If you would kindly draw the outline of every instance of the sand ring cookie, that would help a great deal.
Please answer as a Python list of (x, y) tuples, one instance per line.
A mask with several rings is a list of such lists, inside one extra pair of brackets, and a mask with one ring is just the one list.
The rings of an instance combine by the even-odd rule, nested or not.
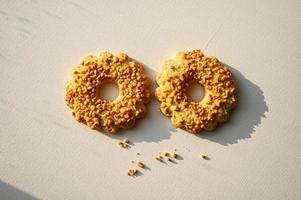
[[(160, 109), (163, 114), (170, 117), (172, 124), (179, 128), (183, 128), (193, 133), (196, 133), (202, 130), (210, 131), (214, 130), (219, 122), (223, 122), (227, 120), (229, 115), (229, 111), (233, 108), (236, 103), (235, 93), (236, 89), (234, 82), (231, 76), (231, 72), (225, 67), (214, 57), (205, 57), (200, 50), (195, 50), (190, 52), (178, 52), (175, 60), (167, 60), (164, 64), (162, 72), (157, 75), (156, 80), (158, 87), (156, 90), (156, 98), (161, 102)], [(196, 82), (203, 86), (204, 92), (204, 96), (202, 100), (198, 102), (189, 101), (187, 94), (187, 88), (192, 82)]]
[[(148, 78), (143, 71), (142, 65), (131, 59), (126, 54), (120, 53), (115, 56), (108, 52), (103, 52), (99, 57), (93, 56), (89, 56), (85, 57), (81, 64), (74, 67), (71, 80), (66, 85), (66, 99), (67, 104), (73, 111), (73, 115), (76, 120), (86, 123), (91, 129), (101, 129), (112, 133), (116, 132), (121, 128), (129, 128), (134, 125), (136, 119), (142, 117), (146, 111), (146, 105), (150, 100), (150, 83)], [(97, 94), (99, 87), (105, 82), (113, 82), (117, 84), (119, 88), (119, 96), (114, 101), (108, 101), (100, 98)]]

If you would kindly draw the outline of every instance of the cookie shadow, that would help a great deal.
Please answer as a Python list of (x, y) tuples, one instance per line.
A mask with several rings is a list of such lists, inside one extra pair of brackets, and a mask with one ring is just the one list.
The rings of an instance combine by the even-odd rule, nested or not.
[[(234, 110), (230, 112), (230, 119), (225, 123), (219, 124), (218, 128), (212, 132), (207, 132), (203, 131), (198, 134), (191, 134), (194, 136), (203, 139), (218, 143), (225, 146), (238, 143), (240, 140), (249, 139), (255, 131), (255, 128), (261, 124), (262, 119), (266, 117), (265, 115), (269, 110), (262, 91), (260, 87), (246, 78), (236, 69), (223, 63), (227, 67), (231, 70), (238, 89), (237, 97), (238, 103)], [(151, 80), (152, 96), (151, 100), (147, 107), (148, 110), (146, 114), (142, 119), (138, 119), (133, 128), (122, 130), (117, 134), (103, 133), (112, 138), (118, 139), (127, 138), (133, 143), (140, 142), (157, 142), (171, 138), (171, 134), (177, 132), (178, 129), (171, 124), (170, 119), (162, 114), (159, 109), (160, 104), (153, 95), (156, 87), (155, 78), (157, 72), (151, 68), (142, 63), (145, 72)]]
[(228, 67), (231, 71), (237, 87), (238, 89), (237, 97), (238, 103), (236, 107), (230, 113), (230, 118), (227, 122), (220, 124), (217, 129), (212, 132), (203, 132), (194, 135), (197, 137), (215, 142), (225, 146), (237, 143), (241, 140), (247, 139), (251, 138), (253, 133), (255, 132), (255, 128), (261, 124), (263, 118), (266, 118), (265, 113), (269, 112), (269, 109), (265, 100), (264, 94), (260, 87), (251, 81), (246, 78), (236, 69), (223, 63), (224, 66)]
[(135, 124), (132, 128), (128, 129), (122, 130), (116, 134), (105, 133), (105, 132), (100, 131), (110, 137), (115, 139), (119, 139), (126, 138), (133, 143), (148, 142), (153, 142), (155, 143), (160, 141), (165, 140), (170, 138), (172, 133), (177, 129), (171, 125), (170, 119), (162, 114), (159, 109), (160, 108), (160, 104), (154, 96), (154, 92), (156, 87), (155, 78), (157, 72), (144, 64), (140, 62), (144, 66), (144, 71), (150, 79), (151, 83), (151, 98), (150, 102), (147, 106), (147, 112), (143, 118), (136, 120)]

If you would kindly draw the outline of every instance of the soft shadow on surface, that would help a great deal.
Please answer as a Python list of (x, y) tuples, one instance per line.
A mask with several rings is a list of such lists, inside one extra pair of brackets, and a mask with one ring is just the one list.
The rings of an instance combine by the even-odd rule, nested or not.
[(269, 110), (264, 97), (263, 92), (260, 87), (244, 77), (238, 70), (223, 63), (223, 65), (229, 68), (232, 73), (238, 89), (237, 98), (238, 103), (236, 107), (230, 112), (230, 118), (227, 122), (219, 124), (218, 128), (212, 132), (202, 132), (195, 135), (198, 137), (212, 141), (218, 143), (222, 145), (226, 145), (238, 143), (240, 139), (241, 140), (251, 138), (251, 136), (254, 132), (256, 127), (257, 127), (261, 124), (262, 118), (265, 118), (265, 113), (269, 111)]
[[(269, 111), (269, 110), (264, 97), (263, 92), (260, 87), (244, 77), (238, 70), (225, 64), (223, 64), (231, 70), (238, 89), (237, 97), (238, 103), (236, 107), (230, 112), (230, 117), (229, 121), (222, 123), (212, 132), (207, 132), (203, 131), (198, 134), (192, 134), (192, 135), (224, 145), (228, 145), (237, 143), (241, 140), (251, 138), (251, 136), (254, 132), (256, 127), (260, 125), (262, 118), (265, 118), (265, 113)], [(104, 133), (108, 136), (117, 139), (127, 138), (134, 143), (137, 142), (158, 142), (171, 137), (172, 132), (176, 132), (176, 128), (171, 123), (169, 118), (164, 116), (159, 110), (160, 103), (154, 98), (154, 91), (156, 87), (155, 80), (156, 72), (148, 66), (143, 65), (146, 73), (150, 78), (152, 82), (152, 98), (150, 103), (147, 107), (149, 112), (141, 119), (138, 119), (133, 127), (129, 129), (123, 130), (116, 134)]]
[(136, 174), (131, 176), (133, 177), (131, 178), (136, 178), (140, 176), (144, 176), (144, 174), (145, 173), (141, 172), (141, 170), (138, 170)]
[(102, 132), (106, 135), (112, 138), (119, 139), (125, 138), (129, 139), (132, 143), (141, 142), (156, 142), (164, 140), (170, 138), (172, 133), (176, 129), (172, 125), (169, 118), (163, 115), (159, 110), (160, 104), (154, 96), (155, 84), (155, 77), (157, 73), (154, 70), (142, 63), (145, 72), (151, 80), (151, 85), (152, 95), (150, 103), (147, 106), (147, 112), (143, 118), (137, 120), (134, 126), (130, 129), (122, 130), (116, 134), (113, 134)]
[(34, 197), (31, 195), (16, 188), (8, 184), (1, 181), (0, 182), (0, 199), (3, 200), (36, 200), (39, 198)]

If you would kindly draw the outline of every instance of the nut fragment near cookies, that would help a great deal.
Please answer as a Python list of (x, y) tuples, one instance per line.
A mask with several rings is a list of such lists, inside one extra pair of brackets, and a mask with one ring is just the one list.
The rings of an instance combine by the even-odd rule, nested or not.
[(169, 157), (170, 155), (170, 153), (169, 152), (165, 152), (162, 154), (166, 157)]
[[(126, 54), (122, 53), (115, 55), (108, 52), (103, 52), (98, 56), (88, 55), (77, 65), (72, 69), (71, 78), (66, 85), (66, 94), (65, 101), (67, 102), (67, 106), (73, 111), (72, 114), (77, 121), (85, 123), (89, 127), (93, 129), (103, 130), (112, 133), (114, 133), (121, 129), (126, 129), (132, 127), (135, 123), (136, 119), (143, 117), (146, 111), (146, 106), (150, 100), (150, 81), (144, 72), (141, 64), (130, 58)], [(119, 86), (119, 96), (114, 101), (108, 101), (99, 97), (98, 93), (101, 85), (108, 82), (113, 82)]]
[(137, 174), (138, 170), (136, 169), (129, 169), (127, 172), (128, 177), (129, 176), (133, 176)]
[(177, 158), (177, 156), (176, 149), (175, 149), (172, 151), (167, 153), (168, 157), (173, 158)]
[(173, 158), (177, 158), (177, 154), (175, 148), (174, 150), (169, 152), (165, 152), (162, 154), (166, 157)]
[(129, 140), (127, 139), (122, 139), (124, 140), (119, 140), (117, 143), (118, 146), (122, 148), (126, 148), (129, 147)]
[(162, 156), (159, 154), (155, 156), (155, 160), (160, 161), (162, 161)]
[(144, 164), (142, 162), (138, 161), (136, 162), (136, 166), (141, 167), (139, 168), (144, 168)]
[[(167, 60), (163, 65), (163, 69), (156, 77), (156, 81), (158, 85), (156, 89), (156, 97), (160, 102), (160, 111), (165, 115), (171, 118), (171, 123), (176, 127), (185, 129), (192, 133), (197, 133), (203, 130), (210, 131), (214, 130), (220, 122), (225, 122), (229, 116), (229, 112), (236, 104), (236, 87), (230, 71), (228, 68), (220, 63), (217, 58), (205, 56), (200, 50), (192, 50), (194, 51), (183, 52), (179, 52), (174, 59)], [(196, 82), (203, 86), (204, 92), (204, 96), (202, 100), (198, 102), (189, 100), (187, 93), (189, 86)]]
[(207, 156), (203, 153), (201, 153), (200, 156), (200, 158), (207, 160), (209, 160), (209, 157)]
[(177, 158), (177, 155), (175, 151), (174, 151), (169, 155), (173, 158)]
[(170, 151), (163, 152), (162, 154), (159, 152), (160, 153), (155, 156), (155, 160), (159, 161), (163, 161), (164, 157), (165, 158), (169, 161), (172, 161), (173, 157), (174, 158), (176, 159), (178, 156), (177, 152), (176, 154), (176, 149), (173, 149), (175, 150), (168, 152)]

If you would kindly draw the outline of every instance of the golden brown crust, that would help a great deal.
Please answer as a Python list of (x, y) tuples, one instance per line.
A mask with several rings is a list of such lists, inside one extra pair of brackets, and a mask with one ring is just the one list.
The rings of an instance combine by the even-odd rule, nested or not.
[[(66, 99), (67, 104), (73, 111), (73, 115), (76, 120), (86, 123), (91, 129), (101, 129), (112, 133), (116, 132), (121, 128), (129, 128), (133, 126), (135, 122), (135, 119), (142, 117), (146, 111), (146, 105), (150, 100), (150, 82), (147, 76), (144, 74), (142, 65), (130, 58), (125, 53), (120, 53), (115, 56), (108, 52), (103, 52), (99, 57), (93, 56), (86, 56), (80, 65), (74, 67), (71, 80), (66, 85)], [(111, 81), (115, 83), (119, 86), (119, 97), (113, 101), (107, 101), (99, 98), (96, 94), (97, 88), (107, 81)]]
[[(222, 66), (220, 62), (214, 57), (207, 57), (199, 50), (195, 50), (188, 52), (178, 52), (175, 60), (167, 60), (164, 64), (162, 72), (157, 75), (156, 80), (158, 87), (155, 96), (161, 102), (160, 111), (165, 115), (171, 117), (172, 124), (179, 128), (183, 128), (193, 133), (196, 133), (202, 130), (210, 131), (214, 130), (219, 122), (223, 122), (227, 120), (229, 115), (229, 111), (233, 108), (236, 103), (236, 88), (230, 72), (226, 67)], [(203, 99), (199, 102), (195, 102), (189, 101), (185, 91), (191, 82), (197, 82), (203, 86), (205, 94)]]

